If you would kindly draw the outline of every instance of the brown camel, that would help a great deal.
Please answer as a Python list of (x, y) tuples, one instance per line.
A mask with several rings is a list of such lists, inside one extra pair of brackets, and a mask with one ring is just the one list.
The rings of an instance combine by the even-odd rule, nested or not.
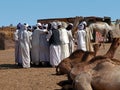
[(114, 38), (110, 47), (106, 54), (104, 56), (109, 58), (113, 58), (116, 51), (120, 44), (120, 38)]
[[(101, 45), (99, 44), (95, 44), (94, 47), (94, 51), (96, 52), (85, 52), (81, 50), (77, 50), (74, 52), (67, 58), (61, 61), (61, 62), (56, 68), (56, 74), (60, 75), (63, 74), (68, 74), (72, 68), (75, 64), (83, 62), (87, 62), (91, 60), (91, 58), (92, 60), (96, 60), (94, 59), (92, 59), (94, 56), (96, 56), (96, 54), (98, 51)], [(106, 57), (109, 58), (113, 58), (114, 55), (116, 50), (117, 50), (118, 47), (120, 43), (120, 38), (114, 38), (110, 47), (106, 54), (102, 56), (101, 56), (94, 57), (96, 58), (102, 59)]]
[(74, 82), (74, 89), (77, 90), (120, 90), (119, 81), (120, 83), (120, 70), (119, 72), (120, 66), (120, 61), (116, 59), (113, 59), (114, 54), (119, 45), (120, 41), (120, 38), (115, 38), (112, 43), (110, 48), (107, 53), (103, 56), (97, 56), (93, 58), (87, 63), (80, 63), (74, 66), (71, 70), (70, 75), (69, 75)]
[(99, 60), (101, 59), (99, 59), (90, 64), (80, 63), (73, 68), (72, 69), (70, 73), (70, 75), (72, 79), (74, 82), (74, 90), (120, 90), (120, 85), (119, 87), (120, 81), (120, 61), (119, 61), (115, 59), (112, 59), (106, 58), (104, 59)]
[[(113, 84), (114, 78), (116, 79), (117, 77), (115, 77), (116, 73), (117, 73), (118, 77), (119, 76), (119, 71), (118, 73), (114, 71), (118, 70), (115, 68), (119, 68), (120, 67), (119, 64), (120, 66), (120, 61), (116, 59), (113, 59), (114, 54), (118, 47), (120, 42), (120, 38), (114, 38), (112, 43), (109, 49), (105, 55), (101, 56), (96, 56), (92, 58), (92, 59), (87, 62), (82, 62), (73, 66), (71, 69), (70, 73), (68, 73), (68, 79), (73, 80), (75, 82), (74, 86), (74, 90), (77, 89), (75, 90), (120, 90), (120, 88), (118, 89), (114, 89), (118, 87), (116, 87), (112, 88), (111, 86), (112, 89), (107, 88), (107, 87), (102, 86), (101, 85), (102, 89), (96, 87), (99, 86), (99, 83), (100, 82), (103, 86), (104, 84), (104, 82), (102, 82), (103, 76), (101, 75), (104, 75), (105, 79), (111, 77), (109, 76), (113, 77), (111, 81)], [(98, 76), (96, 75), (98, 75), (100, 76), (96, 79), (94, 79)], [(97, 82), (98, 79), (100, 81), (98, 82)], [(98, 84), (98, 85), (97, 84), (96, 86), (96, 81)], [(108, 82), (108, 86), (110, 85)], [(114, 73), (114, 74), (112, 73), (113, 71)], [(112, 68), (114, 69), (111, 69)], [(107, 72), (108, 71), (110, 72)], [(108, 80), (109, 82), (109, 79)], [(117, 85), (117, 82), (116, 83)], [(79, 86), (79, 89), (78, 88)], [(104, 89), (105, 88), (107, 89)]]
[(83, 62), (87, 62), (94, 57), (95, 57), (101, 45), (102, 44), (95, 44), (93, 45), (94, 51), (94, 52), (79, 50), (77, 50), (71, 54), (68, 58), (66, 58), (63, 60), (61, 62), (56, 68), (56, 73), (57, 75), (68, 74), (72, 68), (72, 67), (78, 63)]

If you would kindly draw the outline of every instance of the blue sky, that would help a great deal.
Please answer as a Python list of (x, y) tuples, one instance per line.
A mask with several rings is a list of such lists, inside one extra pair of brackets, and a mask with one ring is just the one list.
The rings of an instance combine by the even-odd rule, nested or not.
[(16, 25), (20, 22), (23, 23), (27, 23), (30, 25), (34, 25), (37, 23), (37, 19), (57, 18), (69, 17), (82, 16), (97, 16), (102, 17), (107, 16), (111, 17), (112, 20), (120, 19), (120, 0), (0, 0), (0, 26), (7, 26), (11, 24)]

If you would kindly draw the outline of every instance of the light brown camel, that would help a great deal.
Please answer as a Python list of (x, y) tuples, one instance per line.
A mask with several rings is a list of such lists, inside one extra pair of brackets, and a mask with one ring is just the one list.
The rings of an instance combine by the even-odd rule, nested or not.
[(104, 56), (109, 58), (113, 58), (116, 51), (120, 44), (120, 38), (114, 38), (110, 47), (106, 54)]
[(71, 78), (74, 82), (74, 89), (77, 90), (120, 90), (120, 85), (119, 87), (120, 81), (120, 61), (116, 59), (112, 59), (116, 50), (118, 47), (120, 42), (120, 38), (115, 38), (112, 44), (111, 45), (111, 46), (107, 53), (103, 56), (97, 56), (93, 58), (87, 63), (80, 63), (76, 65), (71, 69), (70, 76)]
[[(72, 79), (74, 82), (74, 90), (120, 90), (120, 85), (119, 87), (120, 81), (120, 61), (114, 60), (116, 59), (112, 59), (106, 58), (106, 59), (99, 60), (101, 59), (99, 59), (94, 62), (90, 64), (87, 64), (85, 65), (81, 63), (80, 65), (80, 63), (73, 68), (72, 69), (70, 75)], [(115, 62), (117, 61), (117, 63)]]
[[(94, 72), (95, 70), (93, 69), (96, 67), (101, 66), (97, 64), (102, 63), (103, 64), (107, 62), (108, 62), (108, 66), (110, 63), (111, 66), (111, 64), (115, 66), (119, 66), (115, 64), (119, 64), (120, 66), (120, 61), (116, 59), (112, 59), (116, 50), (118, 47), (120, 43), (120, 38), (114, 38), (112, 43), (109, 49), (105, 55), (101, 56), (96, 56), (92, 58), (92, 59), (87, 62), (82, 62), (78, 64), (74, 65), (74, 68), (73, 66), (70, 73), (68, 73), (68, 80), (69, 78), (71, 82), (71, 79), (76, 81), (76, 79), (74, 79), (78, 74), (82, 72), (83, 75), (81, 76), (84, 76), (84, 72), (88, 74), (89, 75), (90, 74), (92, 77), (95, 73)], [(107, 66), (106, 64), (106, 67), (104, 68), (108, 69), (106, 68)], [(85, 89), (81, 89), (79, 90), (83, 90)], [(88, 90), (90, 89), (86, 89), (84, 90)], [(95, 71), (98, 72), (99, 73), (97, 70)], [(82, 77), (85, 78), (87, 77)], [(103, 90), (105, 89), (100, 89)], [(89, 73), (87, 73), (88, 71)], [(79, 81), (78, 79), (77, 81)], [(101, 70), (102, 72), (102, 69)], [(76, 87), (76, 84), (75, 85)]]
[(89, 26), (90, 30), (93, 32), (93, 30), (100, 32), (103, 36), (107, 35), (110, 30), (112, 30), (112, 27), (105, 22), (97, 22), (95, 23), (91, 23)]
[(68, 58), (66, 58), (60, 62), (60, 63), (56, 68), (56, 73), (57, 75), (68, 74), (73, 66), (78, 63), (85, 62), (87, 62), (94, 57), (95, 57), (101, 45), (102, 44), (95, 44), (93, 45), (94, 51), (94, 52), (79, 50), (77, 50), (71, 54)]
[[(56, 74), (60, 75), (63, 74), (68, 74), (72, 68), (75, 64), (83, 62), (87, 62), (91, 60), (91, 59), (94, 60), (96, 59), (92, 59), (96, 54), (98, 51), (100, 47), (100, 44), (95, 44), (94, 47), (95, 52), (94, 53), (92, 52), (85, 52), (81, 50), (78, 50), (74, 52), (67, 58), (61, 61), (61, 62), (56, 68)], [(114, 55), (116, 50), (118, 47), (120, 43), (120, 38), (114, 38), (112, 43), (109, 49), (105, 55), (102, 56), (98, 56), (94, 58), (103, 59), (107, 57), (108, 58), (113, 58)]]

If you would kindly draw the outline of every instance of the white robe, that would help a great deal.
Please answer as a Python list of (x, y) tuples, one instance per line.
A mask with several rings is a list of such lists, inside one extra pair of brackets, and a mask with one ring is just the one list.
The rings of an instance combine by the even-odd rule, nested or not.
[(22, 61), (20, 61), (21, 59), (19, 61), (19, 47), (18, 34), (18, 30), (19, 32), (18, 28), (14, 33), (15, 46), (15, 63), (18, 64), (16, 63), (22, 64)]
[(32, 35), (32, 44), (31, 55), (32, 63), (38, 65), (39, 63), (39, 59), (40, 51), (39, 47), (40, 49), (39, 45), (40, 41), (39, 39), (40, 35), (40, 29), (36, 29), (36, 31), (35, 29)]
[(70, 55), (69, 50), (69, 45), (68, 47), (69, 42), (67, 30), (65, 28), (61, 28), (59, 29), (60, 35), (61, 46), (60, 44), (61, 48), (61, 60), (63, 60), (63, 59), (68, 57)]
[(86, 44), (86, 31), (84, 30), (78, 30), (77, 33), (77, 49), (81, 49), (85, 51), (87, 51)]
[(30, 58), (31, 60), (31, 55), (32, 43), (32, 33), (33, 32), (29, 31), (28, 32), (30, 36), (29, 40), (30, 38)]
[(40, 31), (40, 35), (39, 39), (40, 41), (39, 45), (40, 55), (39, 53), (40, 62), (43, 62), (41, 61), (45, 62), (49, 62), (50, 61), (49, 58), (49, 42), (47, 42), (47, 40), (46, 35), (47, 37), (46, 31), (48, 30), (44, 29), (41, 29)]
[(30, 50), (32, 47), (32, 32), (30, 31), (28, 31), (28, 33), (30, 37), (29, 36), (30, 42)]
[[(60, 45), (55, 45), (51, 44), (50, 47), (50, 65), (54, 67), (58, 65), (61, 61), (61, 49)], [(52, 35), (52, 30), (49, 30), (49, 31), (46, 37), (47, 39), (47, 41), (49, 41)]]
[(30, 38), (29, 40), (30, 36), (27, 30), (26, 30), (22, 28), (23, 29), (19, 30), (18, 34), (19, 42), (19, 55), (21, 56), (22, 64), (23, 68), (29, 68), (30, 66)]
[(73, 38), (71, 30), (69, 30), (68, 32), (67, 30), (69, 41), (69, 53), (71, 54), (74, 50), (74, 38)]
[(60, 45), (52, 45), (51, 43), (50, 48), (50, 63), (54, 68), (54, 66), (58, 66), (58, 65), (61, 61), (60, 55), (61, 53), (61, 49)]

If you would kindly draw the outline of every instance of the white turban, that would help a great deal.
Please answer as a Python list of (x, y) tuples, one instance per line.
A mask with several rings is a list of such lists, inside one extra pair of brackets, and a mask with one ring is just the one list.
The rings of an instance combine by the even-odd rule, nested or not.
[(42, 26), (47, 28), (48, 26), (48, 24), (42, 24), (44, 25)]
[(57, 23), (58, 26), (61, 26), (62, 24), (59, 20)]
[(86, 27), (87, 25), (86, 21), (83, 21), (82, 24), (84, 24)]
[(62, 22), (62, 27), (65, 28), (67, 27), (67, 23), (66, 22)]
[(56, 22), (52, 22), (51, 24), (54, 29), (57, 29), (58, 26)]
[(29, 25), (26, 23), (24, 23), (24, 27), (25, 25), (26, 29)]
[(69, 25), (73, 26), (73, 23), (69, 23)]
[(41, 23), (37, 23), (36, 26), (39, 27), (37, 26), (42, 26), (42, 24)]
[(88, 24), (84, 21), (82, 22), (78, 25), (78, 29), (81, 30), (83, 30), (87, 25)]
[(20, 29), (23, 30), (25, 30), (25, 25), (23, 24), (22, 23)]

